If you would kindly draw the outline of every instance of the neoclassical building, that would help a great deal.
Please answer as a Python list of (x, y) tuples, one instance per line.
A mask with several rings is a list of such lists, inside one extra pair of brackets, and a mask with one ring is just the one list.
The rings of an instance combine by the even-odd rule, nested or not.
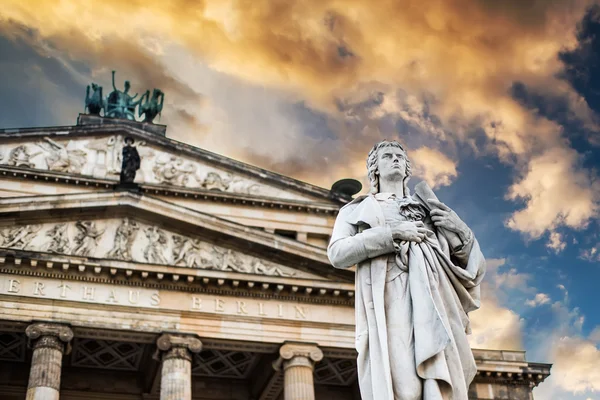
[[(354, 271), (335, 270), (329, 262), (325, 250), (337, 211), (350, 197), (237, 161), (167, 138), (165, 126), (82, 114), (74, 126), (0, 130), (0, 399), (126, 400), (157, 399), (238, 400), (358, 400), (354, 340)], [(532, 399), (532, 389), (550, 375), (550, 365), (526, 361), (524, 351), (473, 350), (480, 370), (470, 392), (471, 399)], [(125, 138), (132, 138), (141, 162), (133, 185), (119, 184)]]

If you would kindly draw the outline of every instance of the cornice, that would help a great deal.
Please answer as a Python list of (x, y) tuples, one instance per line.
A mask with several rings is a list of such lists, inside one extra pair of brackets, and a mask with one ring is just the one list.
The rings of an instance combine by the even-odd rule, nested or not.
[[(270, 197), (245, 195), (212, 190), (190, 189), (181, 187), (149, 184), (140, 184), (139, 187), (144, 194), (153, 195), (158, 195), (196, 200), (211, 201), (217, 203), (227, 203), (259, 208), (277, 209), (335, 216), (340, 208), (332, 204), (288, 200)], [(83, 187), (94, 187), (102, 189), (116, 189), (119, 182), (114, 180), (94, 178), (86, 175), (70, 174), (52, 171), (0, 165), (0, 176), (12, 179), (23, 179), (31, 181), (54, 183)]]
[(530, 387), (535, 387), (544, 381), (550, 374), (550, 369), (543, 372), (530, 372), (526, 371), (522, 372), (494, 371), (485, 370), (478, 366), (478, 370), (474, 382), (481, 383), (496, 383), (516, 385), (526, 385)]

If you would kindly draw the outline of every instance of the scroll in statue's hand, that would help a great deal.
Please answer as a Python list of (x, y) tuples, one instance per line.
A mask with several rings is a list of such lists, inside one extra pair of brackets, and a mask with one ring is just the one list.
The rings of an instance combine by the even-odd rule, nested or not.
[(430, 212), (431, 219), (434, 225), (438, 228), (443, 228), (448, 230), (457, 234), (464, 243), (467, 241), (470, 236), (470, 230), (468, 227), (453, 210), (440, 201), (433, 199), (427, 199), (428, 203), (432, 206), (432, 210)]
[(408, 241), (413, 241), (419, 243), (423, 241), (428, 231), (425, 227), (423, 223), (419, 221), (415, 222), (406, 221), (402, 221), (392, 225), (391, 228), (392, 232), (392, 236), (394, 240)]

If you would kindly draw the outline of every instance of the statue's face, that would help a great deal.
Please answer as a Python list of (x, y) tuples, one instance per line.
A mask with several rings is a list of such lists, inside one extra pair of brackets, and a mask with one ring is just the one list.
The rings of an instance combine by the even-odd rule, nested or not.
[(125, 81), (124, 85), (125, 91), (126, 93), (130, 88), (130, 83), (129, 81)]
[(406, 155), (404, 151), (398, 147), (390, 146), (382, 147), (378, 152), (378, 171), (380, 179), (391, 180), (403, 180), (406, 176)]

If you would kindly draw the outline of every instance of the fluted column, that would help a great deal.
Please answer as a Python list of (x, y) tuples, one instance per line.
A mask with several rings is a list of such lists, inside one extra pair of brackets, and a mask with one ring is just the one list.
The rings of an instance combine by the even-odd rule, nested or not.
[(191, 366), (192, 354), (200, 352), (202, 347), (201, 341), (197, 338), (193, 336), (189, 336), (172, 334), (162, 334), (157, 341), (157, 347), (162, 353), (162, 362), (160, 400), (191, 400), (192, 396), (191, 383)]
[(284, 400), (315, 400), (313, 372), (315, 363), (323, 359), (323, 353), (315, 344), (293, 343), (285, 343), (280, 349), (280, 362), (283, 367), (284, 373)]
[(69, 344), (73, 337), (73, 332), (68, 326), (64, 325), (45, 323), (34, 323), (27, 327), (26, 332), (33, 349), (32, 361), (27, 391), (26, 400), (59, 400), (62, 362), (63, 353), (68, 353), (70, 349)]

